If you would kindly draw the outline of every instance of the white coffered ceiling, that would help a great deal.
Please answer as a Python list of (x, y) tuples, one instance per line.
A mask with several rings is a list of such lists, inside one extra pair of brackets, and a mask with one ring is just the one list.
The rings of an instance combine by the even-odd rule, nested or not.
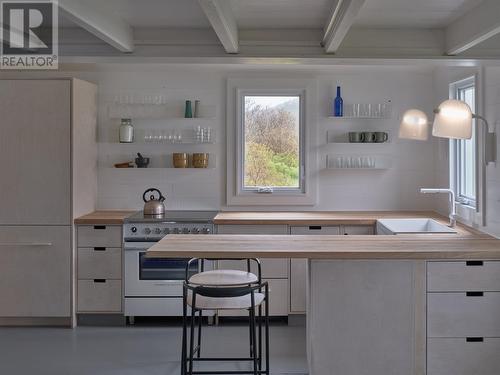
[(333, 0), (231, 0), (230, 4), (238, 24), (242, 28), (320, 28), (324, 25), (333, 5)]
[[(91, 36), (80, 30), (78, 33), (62, 32), (66, 39), (63, 50), (75, 54), (79, 53), (100, 54), (90, 49), (99, 41), (112, 48), (105, 53), (126, 52), (138, 56), (223, 56), (227, 53), (251, 57), (328, 57), (381, 58), (432, 58), (456, 55), (484, 57), (500, 57), (500, 17), (500, 0), (105, 0), (58, 0), (63, 11), (61, 26), (69, 30), (85, 29), (97, 39), (87, 43), (80, 39)], [(67, 47), (76, 40), (82, 47)], [(106, 51), (101, 45), (98, 51)]]
[(358, 27), (395, 28), (443, 28), (456, 19), (461, 16), (474, 7), (480, 4), (483, 0), (367, 0), (357, 16), (353, 26)]

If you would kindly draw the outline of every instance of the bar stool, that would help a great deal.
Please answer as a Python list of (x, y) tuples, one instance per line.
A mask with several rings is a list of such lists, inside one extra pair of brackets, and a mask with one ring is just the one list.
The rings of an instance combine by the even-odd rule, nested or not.
[[(262, 282), (260, 260), (253, 258), (247, 260), (247, 272), (235, 270), (216, 270), (204, 271), (204, 260), (235, 260), (233, 259), (203, 259), (193, 258), (187, 263), (185, 280), (183, 286), (183, 324), (181, 370), (181, 375), (204, 374), (264, 374), (269, 375), (269, 288), (267, 282)], [(214, 358), (201, 356), (202, 310), (238, 310), (247, 309), (249, 313), (249, 337), (250, 357), (236, 358), (220, 357)], [(253, 371), (193, 371), (194, 361), (253, 361)], [(265, 326), (265, 370), (262, 369), (262, 303), (266, 301), (264, 314)], [(201, 272), (189, 276), (190, 264), (201, 260)], [(258, 269), (257, 275), (250, 272), (250, 261), (256, 262)], [(198, 312), (198, 330), (197, 345), (195, 348), (195, 318)], [(188, 307), (191, 307), (189, 330), (189, 341), (188, 338)], [(258, 322), (256, 318), (256, 308), (258, 308)], [(258, 324), (258, 340), (257, 337), (257, 322)]]

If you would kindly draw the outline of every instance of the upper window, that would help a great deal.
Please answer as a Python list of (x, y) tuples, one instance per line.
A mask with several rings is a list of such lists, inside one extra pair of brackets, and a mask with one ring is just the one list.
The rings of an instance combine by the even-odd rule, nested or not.
[(304, 174), (302, 117), (303, 97), (301, 93), (293, 94), (276, 92), (271, 94), (256, 92), (248, 93), (242, 92), (240, 98), (242, 118), (240, 143), (240, 191), (251, 193), (280, 193), (287, 194), (304, 192), (304, 182), (302, 177)]
[[(474, 119), (473, 126), (472, 138), (467, 140), (452, 140), (451, 149), (451, 167), (453, 183), (457, 201), (463, 204), (475, 207), (476, 203), (476, 183), (477, 179), (476, 160), (476, 152), (477, 144), (476, 140), (475, 121)], [(473, 112), (475, 112), (475, 92), (476, 90), (474, 77), (452, 84), (451, 89), (452, 97), (465, 102), (469, 105)]]

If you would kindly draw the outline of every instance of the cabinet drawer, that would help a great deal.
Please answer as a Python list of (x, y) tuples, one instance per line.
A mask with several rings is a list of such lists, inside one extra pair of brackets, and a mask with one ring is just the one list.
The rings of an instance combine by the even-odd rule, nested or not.
[(77, 303), (77, 308), (78, 312), (120, 312), (122, 308), (121, 280), (78, 280)]
[(469, 293), (428, 293), (428, 337), (466, 337), (473, 336), (500, 337), (500, 293), (496, 292), (485, 293), (471, 292)]
[(97, 225), (93, 226), (78, 226), (77, 231), (77, 247), (121, 247), (122, 240), (121, 236), (121, 226), (105, 225)]
[(340, 235), (340, 226), (329, 226), (313, 225), (311, 226), (295, 226), (291, 227), (291, 234), (294, 235)]
[[(263, 281), (268, 281), (269, 285), (269, 298), (270, 302), (269, 307), (269, 316), (287, 316), (289, 309), (289, 294), (288, 281), (280, 279), (270, 279)], [(219, 310), (219, 316), (248, 316), (248, 310)], [(262, 312), (264, 315), (264, 304)]]
[(433, 338), (428, 339), (427, 354), (427, 375), (498, 375), (500, 371), (500, 338), (486, 338), (481, 342), (467, 342), (466, 338)]
[(458, 261), (456, 262), (427, 262), (428, 291), (434, 292), (471, 291), (500, 291), (500, 261)]
[(343, 226), (342, 229), (342, 234), (347, 235), (373, 235), (374, 233), (374, 228), (373, 226), (365, 225), (359, 225), (355, 226)]
[(121, 248), (115, 248), (98, 247), (94, 248), (78, 248), (78, 279), (121, 279), (122, 270), (121, 261), (122, 258), (121, 253)]
[[(260, 259), (261, 265), (262, 278), (277, 279), (288, 278), (288, 269), (289, 259)], [(227, 269), (242, 270), (247, 271), (247, 262), (244, 260), (223, 260), (218, 262), (219, 264), (219, 269)], [(258, 273), (257, 267), (255, 262), (251, 262), (251, 271), (256, 274)]]
[(220, 234), (265, 234), (280, 235), (284, 235), (288, 234), (288, 225), (217, 225), (217, 233)]

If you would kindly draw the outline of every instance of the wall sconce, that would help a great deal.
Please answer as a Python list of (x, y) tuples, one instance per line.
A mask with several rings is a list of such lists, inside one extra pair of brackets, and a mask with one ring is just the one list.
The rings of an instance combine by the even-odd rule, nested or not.
[[(444, 100), (434, 111), (434, 118), (432, 132), (432, 136), (453, 139), (470, 139), (472, 136), (472, 119), (482, 120), (483, 125), (484, 143), (484, 160), (487, 165), (490, 162), (496, 162), (496, 132), (489, 132), (489, 127), (485, 118), (479, 115), (473, 114), (467, 103), (459, 100)], [(399, 137), (404, 139), (421, 140), (427, 140), (429, 123), (427, 116), (424, 112), (416, 109), (410, 109), (403, 114), (399, 132)]]

